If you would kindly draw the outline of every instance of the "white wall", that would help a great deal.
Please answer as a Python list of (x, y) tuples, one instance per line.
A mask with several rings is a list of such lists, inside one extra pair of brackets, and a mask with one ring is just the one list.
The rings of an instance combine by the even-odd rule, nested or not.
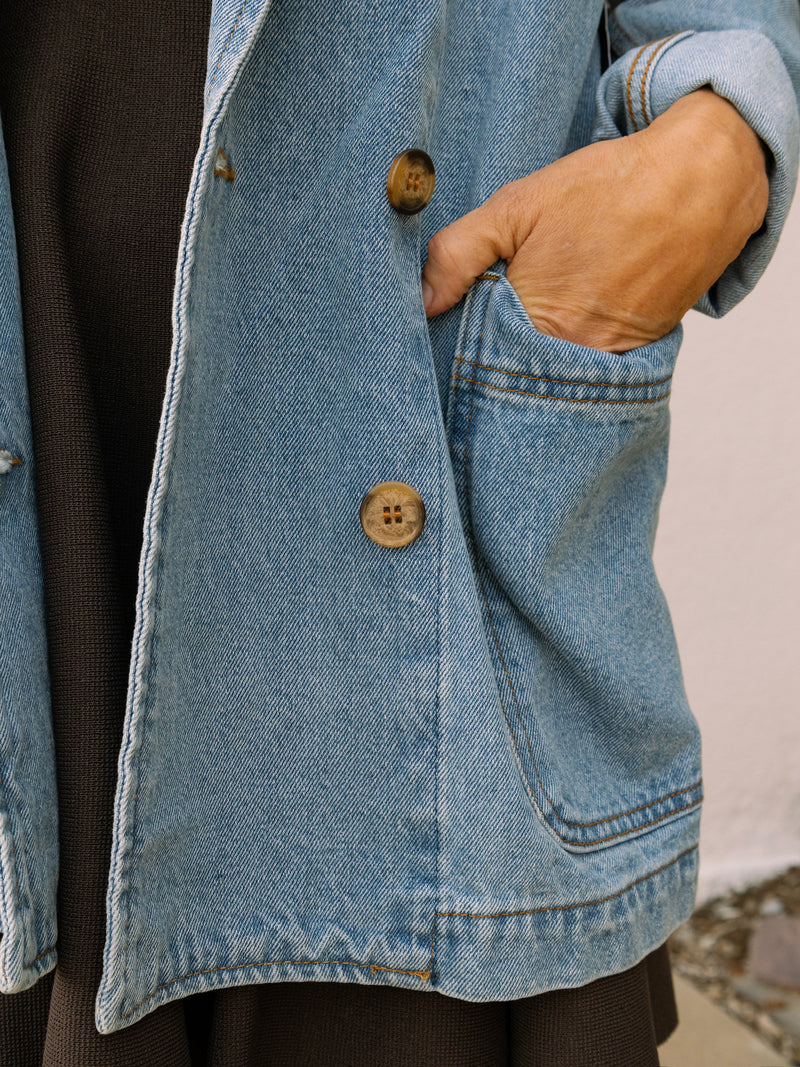
[(686, 339), (678, 360), (673, 386), (670, 466), (656, 546), (656, 567), (672, 609), (689, 699), (703, 732), (706, 793), (701, 841), (700, 898), (733, 886), (755, 881), (800, 860), (800, 640), (800, 545), (800, 493), (800, 195), (772, 263), (754, 291), (724, 319), (714, 321), (691, 311), (685, 320)]

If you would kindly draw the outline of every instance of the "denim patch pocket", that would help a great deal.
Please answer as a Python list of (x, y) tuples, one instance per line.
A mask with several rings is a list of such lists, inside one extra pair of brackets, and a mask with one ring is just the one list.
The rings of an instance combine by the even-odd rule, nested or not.
[(565, 848), (577, 851), (607, 847), (688, 813), (702, 800), (699, 732), (686, 700), (669, 613), (653, 567), (652, 554), (659, 504), (666, 476), (671, 377), (682, 334), (680, 326), (655, 343), (619, 355), (588, 348), (538, 333), (504, 273), (482, 275), (467, 294), (453, 366), (447, 417), (452, 461), (462, 518), (476, 576), (486, 634), (512, 754), (529, 797), (542, 821)]

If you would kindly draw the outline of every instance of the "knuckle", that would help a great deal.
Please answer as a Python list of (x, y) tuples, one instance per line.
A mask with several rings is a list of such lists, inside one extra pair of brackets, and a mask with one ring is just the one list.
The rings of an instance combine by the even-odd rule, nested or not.
[(530, 233), (534, 222), (534, 201), (530, 184), (522, 180), (518, 180), (501, 187), (486, 204), (491, 206), (491, 223), (497, 245), (513, 255)]
[(429, 258), (438, 258), (447, 244), (447, 239), (446, 230), (441, 229), (434, 233), (428, 241), (427, 250)]
[(530, 192), (524, 180), (515, 180), (499, 188), (495, 194), (497, 198), (499, 210), (507, 216), (524, 212), (530, 199)]
[(430, 239), (427, 246), (428, 258), (441, 268), (449, 273), (457, 272), (458, 260), (455, 249), (456, 243), (449, 227), (436, 232)]

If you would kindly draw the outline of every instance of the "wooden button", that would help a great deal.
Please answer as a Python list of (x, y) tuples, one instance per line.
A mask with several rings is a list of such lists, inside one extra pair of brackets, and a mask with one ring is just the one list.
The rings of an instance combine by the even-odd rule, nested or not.
[(365, 533), (377, 544), (392, 548), (402, 547), (412, 542), (421, 533), (425, 520), (425, 509), (421, 497), (410, 485), (396, 481), (388, 481), (377, 484), (367, 492), (362, 501), (360, 509), (360, 521)]
[(393, 208), (402, 214), (413, 214), (419, 212), (428, 204), (434, 191), (435, 173), (433, 162), (427, 153), (419, 149), (411, 149), (396, 156), (392, 163), (387, 176), (387, 193), (389, 201)]

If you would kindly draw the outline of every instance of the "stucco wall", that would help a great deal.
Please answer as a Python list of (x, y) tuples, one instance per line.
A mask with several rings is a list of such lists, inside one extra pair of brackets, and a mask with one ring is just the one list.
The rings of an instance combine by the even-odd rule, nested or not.
[(753, 293), (723, 319), (716, 322), (691, 311), (685, 320), (686, 336), (673, 381), (670, 466), (656, 546), (656, 566), (673, 612), (689, 699), (703, 731), (706, 793), (701, 844), (700, 896), (753, 881), (800, 860), (800, 625), (800, 493), (800, 201), (797, 197), (777, 254)]

